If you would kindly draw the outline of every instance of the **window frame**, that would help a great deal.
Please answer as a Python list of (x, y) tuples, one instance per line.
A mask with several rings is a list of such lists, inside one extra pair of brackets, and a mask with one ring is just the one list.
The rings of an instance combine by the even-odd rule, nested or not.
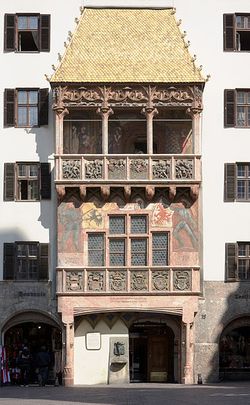
[[(5, 23), (4, 36), (4, 52), (9, 52), (35, 54), (42, 52), (50, 52), (51, 23), (51, 14), (29, 13), (22, 13), (10, 14), (6, 13), (4, 16)], [(18, 36), (20, 31), (37, 31), (37, 37), (38, 43), (37, 50), (26, 51), (19, 50), (19, 40)], [(22, 30), (18, 28), (18, 17), (38, 17), (38, 26), (37, 30), (33, 29), (28, 30), (24, 29)], [(9, 16), (13, 18), (13, 24), (9, 25), (8, 20)], [(9, 40), (8, 36), (12, 36), (13, 37)], [(11, 46), (9, 43), (10, 40)]]
[[(4, 201), (27, 202), (35, 202), (43, 200), (51, 200), (51, 170), (50, 163), (34, 162), (25, 162), (21, 161), (21, 162), (8, 163), (4, 163)], [(20, 199), (20, 181), (27, 181), (37, 182), (37, 198), (30, 198), (30, 194), (28, 190), (28, 193), (28, 199)], [(27, 166), (37, 166), (37, 176), (19, 176), (19, 168), (22, 164), (26, 166), (26, 174), (27, 172)], [(28, 189), (28, 183), (26, 188)]]
[[(131, 211), (133, 212), (115, 213), (107, 214), (107, 224), (109, 221), (110, 217), (125, 217), (125, 233), (113, 233), (108, 226), (106, 231), (86, 231), (88, 241), (88, 235), (95, 234), (102, 234), (104, 237), (104, 262), (102, 267), (107, 267), (111, 269), (123, 269), (130, 268), (134, 270), (149, 268), (160, 268), (169, 266), (170, 246), (170, 231), (160, 229), (150, 226), (151, 222), (150, 213), (144, 211), (139, 213)], [(153, 265), (153, 234), (167, 234), (166, 259), (167, 257), (166, 263), (162, 264)], [(132, 265), (132, 240), (146, 240), (146, 264), (140, 264)], [(110, 240), (124, 240), (124, 265), (111, 265)], [(131, 217), (141, 216), (146, 217), (147, 223), (147, 233), (131, 233)], [(89, 266), (89, 259), (87, 259), (87, 268), (93, 268), (100, 267), (98, 264)], [(88, 243), (87, 241), (87, 248), (89, 251)]]
[[(237, 27), (237, 17), (249, 17), (250, 19), (250, 12), (246, 13), (236, 12), (237, 13), (232, 13), (224, 14), (223, 17), (223, 48), (224, 52), (250, 52), (250, 48), (249, 50), (243, 50), (239, 49), (237, 37), (238, 32), (249, 32), (249, 36), (250, 34), (250, 25), (249, 28), (245, 28)], [(231, 46), (229, 45), (230, 41), (230, 35), (232, 43)], [(230, 19), (231, 17), (231, 22), (228, 23), (228, 19)]]
[[(237, 162), (233, 163), (225, 163), (224, 168), (224, 202), (250, 202), (250, 162)], [(245, 198), (239, 198), (238, 187), (238, 181), (244, 181), (245, 185)], [(247, 175), (243, 176), (238, 176), (238, 166), (245, 166), (245, 174), (247, 171)]]
[[(48, 243), (41, 243), (37, 241), (16, 241), (12, 243), (4, 243), (3, 268), (3, 280), (24, 281), (32, 282), (43, 281), (49, 281), (49, 259), (50, 255)], [(36, 276), (33, 278), (29, 270), (30, 268), (29, 264), (36, 259)], [(24, 271), (19, 272), (19, 262), (18, 258), (23, 258), (24, 267)], [(36, 255), (29, 254), (29, 246), (36, 246)], [(25, 251), (23, 255), (18, 254), (18, 246), (23, 246)], [(21, 274), (25, 274), (25, 277), (19, 276)]]
[[(40, 96), (39, 92), (39, 88), (16, 88), (15, 91), (15, 127), (18, 128), (32, 128), (39, 127), (39, 100)], [(31, 92), (36, 92), (37, 94), (37, 103), (31, 103), (31, 104), (28, 102), (24, 104), (20, 104), (18, 101), (18, 96), (20, 92), (26, 92), (27, 94), (27, 101), (29, 101)], [(19, 125), (18, 120), (19, 122), (19, 108), (25, 108), (26, 110), (26, 116), (28, 117), (27, 124), (25, 125)], [(36, 107), (37, 109), (37, 124), (31, 125), (30, 122), (30, 107)]]
[[(25, 87), (21, 87), (19, 88), (5, 88), (4, 93), (4, 127), (25, 128), (35, 128), (43, 126), (48, 125), (49, 111), (49, 88), (43, 88), (31, 87), (29, 88)], [(18, 107), (23, 105), (18, 103), (18, 92), (23, 91), (30, 92), (35, 90), (37, 93), (37, 103), (35, 104), (25, 105), (28, 106), (37, 105), (37, 125), (18, 125)]]
[[(248, 116), (247, 111), (245, 112), (246, 116), (246, 124), (242, 125), (238, 125), (238, 107), (243, 107), (245, 110), (248, 109), (250, 114), (250, 88), (236, 88), (234, 89), (225, 89), (224, 92), (224, 127), (226, 128), (230, 127), (240, 129), (250, 128), (250, 116), (248, 120)], [(249, 103), (238, 103), (238, 94), (241, 92), (245, 94), (245, 95), (249, 93)]]

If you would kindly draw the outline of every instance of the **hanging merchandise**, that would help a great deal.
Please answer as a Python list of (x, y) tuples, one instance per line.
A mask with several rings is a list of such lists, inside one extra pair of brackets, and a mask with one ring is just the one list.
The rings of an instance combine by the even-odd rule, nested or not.
[(0, 355), (1, 373), (1, 383), (4, 384), (10, 383), (10, 375), (8, 367), (8, 361), (5, 347), (0, 345)]

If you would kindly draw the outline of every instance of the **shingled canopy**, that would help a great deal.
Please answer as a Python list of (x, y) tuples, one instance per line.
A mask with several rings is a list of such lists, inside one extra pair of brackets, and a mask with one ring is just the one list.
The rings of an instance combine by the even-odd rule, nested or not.
[(106, 8), (85, 8), (75, 31), (60, 64), (51, 78), (50, 83), (203, 83), (205, 80), (193, 62), (187, 47), (183, 39), (172, 9), (134, 9)]

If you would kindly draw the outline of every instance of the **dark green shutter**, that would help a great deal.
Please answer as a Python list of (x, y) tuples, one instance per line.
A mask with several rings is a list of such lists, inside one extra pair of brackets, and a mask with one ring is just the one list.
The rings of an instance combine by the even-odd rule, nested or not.
[(234, 163), (226, 163), (224, 166), (224, 201), (227, 202), (231, 202), (235, 201), (236, 193), (236, 164)]
[(49, 98), (49, 88), (39, 89), (39, 125), (48, 125), (48, 116)]
[(44, 14), (40, 15), (40, 51), (45, 52), (49, 52), (50, 50), (50, 15), (42, 15)]
[(15, 164), (13, 163), (5, 163), (4, 166), (4, 200), (7, 201), (13, 201), (15, 198)]
[(48, 246), (50, 246), (46, 243), (40, 243), (39, 246), (39, 280), (48, 280)]
[(224, 51), (234, 51), (236, 48), (236, 42), (235, 23), (235, 15), (233, 14), (224, 14), (223, 17), (224, 38)]
[(12, 280), (14, 279), (15, 259), (15, 244), (13, 243), (4, 243), (4, 254), (3, 273), (3, 279), (6, 280)]
[(6, 52), (10, 52), (15, 51), (15, 14), (5, 14), (4, 19), (4, 51)]
[(225, 246), (225, 276), (227, 281), (235, 281), (236, 279), (237, 266), (236, 257), (237, 251), (236, 253), (237, 248), (237, 244), (235, 243), (226, 243)]
[(224, 126), (227, 127), (234, 127), (235, 125), (235, 118), (236, 114), (235, 112), (235, 108), (236, 100), (235, 102), (236, 96), (236, 91), (233, 89), (225, 89), (224, 92)]
[(15, 89), (5, 89), (4, 94), (4, 126), (7, 127), (11, 126), (15, 126)]
[(48, 163), (41, 163), (41, 186), (41, 199), (51, 199), (51, 179), (50, 164)]

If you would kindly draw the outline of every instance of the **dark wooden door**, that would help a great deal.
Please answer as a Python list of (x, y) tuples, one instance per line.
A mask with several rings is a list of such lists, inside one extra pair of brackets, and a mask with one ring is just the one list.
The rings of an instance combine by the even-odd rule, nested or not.
[(168, 369), (168, 355), (169, 357), (168, 339), (166, 335), (161, 336), (149, 336), (148, 341), (148, 381), (153, 382), (167, 382), (169, 370)]

